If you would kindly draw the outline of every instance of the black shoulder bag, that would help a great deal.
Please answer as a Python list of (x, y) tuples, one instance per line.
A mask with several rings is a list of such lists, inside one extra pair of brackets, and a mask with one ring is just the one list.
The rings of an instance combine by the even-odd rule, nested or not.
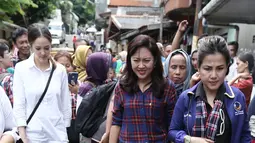
[[(52, 78), (53, 73), (56, 68), (54, 64), (53, 64), (51, 72), (49, 77), (45, 88), (44, 91), (41, 96), (35, 107), (29, 117), (26, 122), (27, 122), (28, 125), (31, 120), (33, 116), (38, 108), (44, 97), (45, 96), (49, 86), (50, 82)], [(20, 139), (15, 143), (23, 143), (22, 139)]]

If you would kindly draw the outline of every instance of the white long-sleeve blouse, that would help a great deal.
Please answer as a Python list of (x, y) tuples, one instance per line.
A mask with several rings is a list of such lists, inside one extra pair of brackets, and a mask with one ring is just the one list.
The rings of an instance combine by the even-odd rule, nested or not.
[(13, 112), (10, 101), (7, 96), (5, 92), (1, 86), (0, 89), (0, 139), (3, 135), (7, 134), (12, 136), (15, 141), (19, 138), (15, 131), (16, 131), (15, 128), (16, 126), (13, 114)]
[(15, 68), (13, 87), (14, 105), (14, 114), (16, 121), (18, 127), (26, 126), (27, 138), (32, 142), (68, 142), (66, 127), (70, 127), (71, 113), (71, 97), (69, 91), (68, 84), (68, 80), (66, 70), (62, 65), (58, 64), (54, 72), (47, 92), (43, 100), (28, 125), (27, 126), (26, 121), (36, 105), (44, 90), (52, 69), (52, 62), (49, 68), (42, 72), (39, 68), (37, 68), (34, 62), (34, 55), (32, 54), (28, 59), (17, 64)]

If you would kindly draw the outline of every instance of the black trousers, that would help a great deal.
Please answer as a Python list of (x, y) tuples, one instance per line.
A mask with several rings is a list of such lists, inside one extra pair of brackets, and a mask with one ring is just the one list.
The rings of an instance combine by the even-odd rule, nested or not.
[(67, 128), (67, 132), (69, 141), (69, 143), (79, 143), (80, 142), (79, 133), (76, 132), (75, 127), (75, 121), (73, 118), (71, 121), (71, 126)]

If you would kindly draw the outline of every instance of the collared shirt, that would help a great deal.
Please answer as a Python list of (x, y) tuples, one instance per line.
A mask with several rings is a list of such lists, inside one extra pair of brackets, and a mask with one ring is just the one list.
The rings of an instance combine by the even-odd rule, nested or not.
[(165, 85), (164, 95), (160, 98), (153, 96), (151, 87), (144, 92), (140, 91), (132, 95), (126, 92), (121, 88), (119, 84), (116, 87), (115, 92), (113, 112), (113, 120), (112, 125), (120, 126), (119, 142), (122, 143), (166, 143), (167, 139), (168, 128), (170, 123), (173, 111), (175, 104), (175, 99), (176, 95), (174, 87), (172, 83), (170, 83)]
[[(247, 115), (245, 103), (245, 98), (242, 92), (236, 88), (234, 87), (230, 87), (225, 81), (224, 84), (226, 91), (224, 94), (224, 107), (225, 107), (231, 122), (231, 143), (249, 143), (251, 140), (251, 136), (249, 128), (248, 120)], [(183, 143), (184, 141), (184, 136), (189, 135), (193, 136), (192, 135), (192, 129), (193, 129), (196, 118), (196, 101), (194, 97), (195, 92), (197, 88), (200, 83), (197, 84), (191, 88), (183, 92), (180, 96), (176, 104), (171, 122), (169, 134), (168, 135), (170, 140), (176, 143)]]
[[(26, 59), (22, 59), (20, 58), (20, 54), (18, 50), (16, 56), (13, 56), (13, 60), (15, 61), (14, 66), (14, 68), (16, 64), (24, 60), (26, 60)], [(30, 56), (31, 55), (28, 55), (27, 60)]]
[(227, 76), (226, 77), (226, 81), (231, 81), (237, 74), (237, 67), (236, 60), (237, 62), (236, 57), (234, 57), (233, 60), (233, 62), (229, 68), (229, 72)]
[(76, 118), (77, 104), (77, 96), (79, 95), (71, 93), (72, 101), (72, 119), (75, 119)]
[(68, 80), (66, 70), (62, 65), (58, 64), (57, 65), (52, 77), (49, 87), (45, 96), (39, 107), (32, 118), (29, 124), (27, 126), (26, 121), (30, 115), (42, 94), (44, 90), (51, 72), (53, 64), (50, 61), (50, 67), (44, 71), (40, 70), (34, 63), (34, 54), (32, 54), (29, 59), (23, 61), (17, 64), (15, 69), (14, 78), (13, 90), (14, 100), (14, 113), (18, 127), (22, 126), (26, 126), (26, 131), (28, 139), (32, 142), (48, 142), (53, 141), (57, 143), (61, 143), (68, 142), (66, 128), (70, 126), (71, 116), (71, 98), (68, 86)]
[[(231, 122), (229, 118), (228, 114), (225, 107), (225, 104), (223, 104), (221, 109), (220, 110), (220, 115), (217, 128), (217, 134), (215, 138), (215, 143), (222, 143), (222, 142), (226, 143), (230, 143), (231, 137)], [(202, 99), (205, 103), (208, 116), (212, 111), (213, 107), (208, 103), (207, 98), (205, 92), (203, 88), (203, 84), (201, 82), (196, 89), (195, 97), (198, 98)], [(223, 103), (224, 101), (224, 94), (226, 91), (226, 89), (223, 83), (219, 88), (218, 92), (217, 93), (217, 97), (216, 95), (215, 100), (221, 100)]]

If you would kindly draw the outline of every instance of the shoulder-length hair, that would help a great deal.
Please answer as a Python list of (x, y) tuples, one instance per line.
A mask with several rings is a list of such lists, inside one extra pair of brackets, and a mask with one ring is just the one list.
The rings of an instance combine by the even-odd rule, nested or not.
[(58, 59), (62, 57), (66, 57), (69, 61), (70, 62), (72, 67), (75, 69), (75, 66), (73, 64), (73, 59), (71, 54), (66, 51), (62, 50), (60, 51), (58, 51), (54, 57), (54, 60), (57, 61), (58, 61)]
[(137, 82), (138, 78), (137, 76), (132, 69), (131, 60), (131, 58), (136, 52), (140, 47), (146, 48), (150, 51), (154, 58), (154, 67), (151, 73), (152, 83), (151, 87), (152, 87), (153, 96), (160, 98), (163, 96), (164, 89), (166, 82), (165, 78), (163, 76), (163, 68), (161, 60), (161, 55), (160, 51), (157, 46), (155, 41), (150, 37), (146, 35), (138, 35), (130, 42), (128, 46), (128, 50), (126, 64), (120, 83), (121, 88), (125, 90), (124, 91), (128, 93), (133, 94), (139, 91), (139, 88)]

